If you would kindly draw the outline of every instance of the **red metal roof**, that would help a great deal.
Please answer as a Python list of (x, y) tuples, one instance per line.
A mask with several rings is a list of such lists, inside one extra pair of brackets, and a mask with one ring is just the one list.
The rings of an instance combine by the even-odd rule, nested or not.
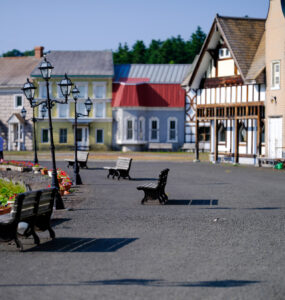
[(150, 78), (132, 78), (126, 77), (122, 77), (118, 80), (121, 82), (127, 83), (131, 83), (135, 84), (140, 83), (149, 82), (150, 80)]
[(185, 103), (185, 90), (183, 90), (179, 84), (150, 84), (146, 83), (137, 85), (128, 85), (124, 84), (114, 83), (113, 85), (113, 89), (112, 106), (115, 107), (138, 106), (149, 107), (184, 107)]

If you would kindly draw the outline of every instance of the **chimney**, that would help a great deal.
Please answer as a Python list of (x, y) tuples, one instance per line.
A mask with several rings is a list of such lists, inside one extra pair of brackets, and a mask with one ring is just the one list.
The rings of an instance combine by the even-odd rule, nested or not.
[(35, 57), (39, 59), (43, 57), (43, 53), (44, 47), (42, 46), (36, 46), (35, 49)]

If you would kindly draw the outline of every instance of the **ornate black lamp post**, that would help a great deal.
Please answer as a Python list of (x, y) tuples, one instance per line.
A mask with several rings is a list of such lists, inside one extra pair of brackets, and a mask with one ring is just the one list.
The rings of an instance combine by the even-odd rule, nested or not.
[[(36, 122), (40, 119), (35, 117), (35, 109), (34, 105), (36, 104), (35, 98), (33, 101), (33, 107), (32, 105), (33, 111), (33, 117), (30, 119), (27, 120), (31, 120), (33, 123), (33, 135), (34, 153), (34, 164), (38, 164), (37, 148), (36, 133)], [(46, 107), (43, 105), (41, 109), (41, 115), (42, 119), (44, 119), (47, 111)], [(21, 111), (21, 115), (24, 120), (26, 120), (26, 114), (27, 112), (25, 108), (23, 107)]]
[(80, 92), (76, 86), (72, 89), (72, 93), (74, 101), (75, 113), (74, 132), (74, 142), (75, 148), (74, 161), (75, 159), (74, 165), (74, 169), (73, 184), (76, 185), (81, 185), (82, 183), (82, 181), (79, 173), (79, 169), (77, 155), (78, 146), (77, 145), (77, 118), (81, 116), (89, 116), (89, 114), (91, 110), (92, 105), (92, 101), (88, 98), (84, 103), (87, 111), (87, 114), (77, 113), (77, 102)]
[[(72, 83), (68, 78), (65, 73), (65, 78), (61, 81), (59, 85), (62, 93), (65, 98), (65, 101), (61, 101), (50, 98), (49, 89), (49, 81), (51, 77), (51, 74), (53, 67), (44, 57), (44, 61), (41, 64), (39, 68), (41, 72), (42, 76), (46, 83), (47, 99), (39, 102), (35, 104), (34, 98), (35, 88), (33, 84), (28, 80), (24, 85), (23, 90), (27, 99), (28, 99), (32, 108), (36, 107), (43, 104), (47, 107), (48, 113), (49, 126), (50, 140), (50, 145), (52, 161), (52, 182), (51, 186), (59, 191), (59, 185), (57, 177), (57, 172), (55, 156), (55, 149), (53, 135), (53, 127), (52, 123), (51, 110), (55, 103), (66, 104), (71, 91)], [(56, 209), (64, 209), (64, 203), (58, 191), (56, 194)]]

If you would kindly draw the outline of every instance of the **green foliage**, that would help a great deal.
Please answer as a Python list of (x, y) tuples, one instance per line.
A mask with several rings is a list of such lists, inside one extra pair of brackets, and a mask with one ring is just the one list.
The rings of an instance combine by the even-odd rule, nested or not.
[(28, 56), (34, 56), (34, 50), (29, 50), (22, 52), (17, 49), (14, 49), (12, 50), (2, 54), (3, 57), (11, 57)]
[(24, 185), (19, 184), (15, 184), (11, 181), (7, 181), (2, 179), (0, 179), (0, 206), (2, 206), (6, 205), (8, 200), (13, 200), (16, 194), (22, 193), (26, 191), (26, 189)]
[(196, 31), (193, 33), (188, 41), (184, 41), (180, 35), (166, 39), (165, 41), (156, 40), (152, 40), (148, 48), (145, 45), (143, 41), (139, 40), (134, 44), (131, 50), (130, 50), (126, 42), (123, 47), (120, 42), (118, 49), (114, 53), (114, 63), (117, 64), (143, 63), (154, 64), (171, 64), (188, 63), (192, 63), (195, 57), (200, 51), (206, 37), (206, 34), (202, 30), (200, 26), (198, 26)]

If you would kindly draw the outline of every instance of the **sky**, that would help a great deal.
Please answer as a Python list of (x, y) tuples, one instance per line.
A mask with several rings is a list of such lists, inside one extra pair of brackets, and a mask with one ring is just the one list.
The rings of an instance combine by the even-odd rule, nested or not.
[(163, 40), (180, 34), (183, 39), (188, 40), (193, 32), (200, 26), (204, 32), (208, 32), (216, 14), (228, 16), (266, 18), (270, 0), (135, 0), (25, 0), (0, 0), (0, 55), (15, 48), (21, 51), (31, 50), (36, 46), (45, 46), (45, 51), (54, 50), (116, 50), (120, 42), (124, 45), (125, 41), (131, 48), (137, 40), (143, 40), (147, 47), (153, 38)]

